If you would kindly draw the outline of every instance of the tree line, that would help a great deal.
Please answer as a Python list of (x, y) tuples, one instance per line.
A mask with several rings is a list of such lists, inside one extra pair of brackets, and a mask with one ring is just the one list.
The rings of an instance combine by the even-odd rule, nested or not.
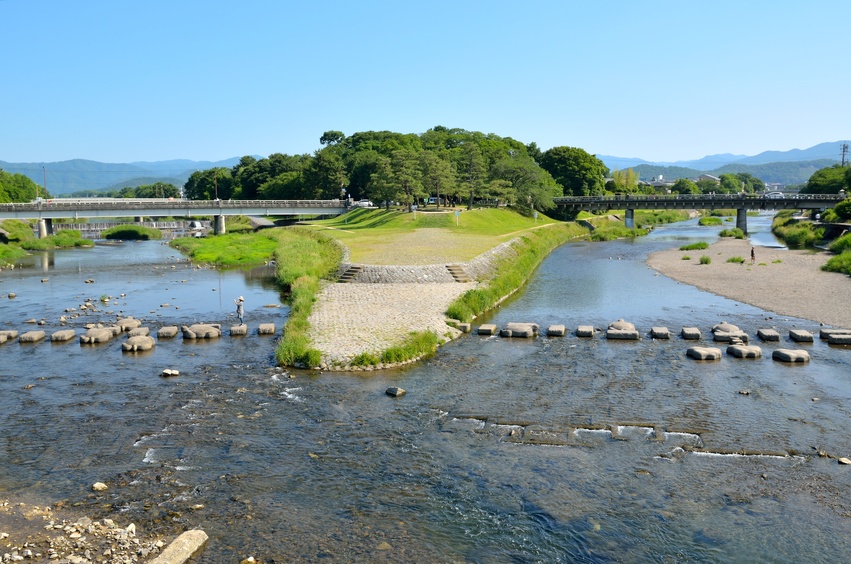
[(10, 173), (0, 169), (0, 203), (27, 202), (34, 200), (36, 197), (51, 198), (51, 196), (41, 187), (28, 177), (19, 173)]
[(547, 211), (554, 207), (553, 198), (565, 195), (587, 195), (604, 193), (608, 169), (599, 159), (578, 148), (560, 146), (543, 152), (534, 143), (524, 144), (509, 137), (437, 126), (421, 134), (405, 134), (386, 131), (359, 132), (348, 136), (339, 131), (326, 131), (320, 138), (321, 147), (312, 154), (292, 155), (277, 153), (261, 159), (245, 156), (232, 168), (215, 168), (193, 173), (183, 188), (185, 196), (191, 199), (369, 199), (377, 204), (397, 202), (410, 207), (428, 197), (437, 198), (438, 205), (443, 202), (470, 207), (483, 202), (508, 205), (526, 213), (536, 210)]

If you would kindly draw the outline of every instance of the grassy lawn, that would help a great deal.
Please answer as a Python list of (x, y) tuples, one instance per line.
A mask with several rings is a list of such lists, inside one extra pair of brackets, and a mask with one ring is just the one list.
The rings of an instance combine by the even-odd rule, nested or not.
[(525, 231), (557, 222), (540, 214), (537, 221), (503, 209), (462, 210), (457, 217), (453, 211), (441, 212), (432, 211), (411, 213), (395, 210), (363, 210), (352, 211), (342, 217), (312, 222), (306, 227), (324, 231), (347, 246), (350, 251), (350, 261), (355, 263), (409, 265), (466, 262)]

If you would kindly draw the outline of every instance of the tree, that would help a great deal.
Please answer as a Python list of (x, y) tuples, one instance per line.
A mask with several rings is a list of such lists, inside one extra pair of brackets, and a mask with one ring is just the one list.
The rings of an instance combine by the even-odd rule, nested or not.
[(348, 182), (348, 177), (339, 146), (331, 145), (315, 152), (313, 158), (305, 169), (305, 179), (308, 190), (312, 192), (310, 198), (323, 199), (332, 199), (341, 197)]
[(529, 157), (525, 155), (518, 155), (505, 158), (496, 163), (491, 170), (491, 175), (495, 180), (502, 180), (507, 182), (510, 189), (504, 201), (515, 207), (522, 213), (529, 213), (534, 210), (546, 211), (554, 207), (553, 197), (562, 196), (562, 189), (547, 171), (542, 168)]
[(611, 188), (607, 182), (606, 189), (609, 191), (623, 193), (635, 193), (639, 192), (638, 176), (632, 168), (629, 168), (625, 170), (614, 169), (611, 174), (612, 177)]
[(372, 173), (367, 194), (375, 201), (385, 203), (385, 207), (389, 210), (390, 202), (396, 200), (398, 195), (391, 160), (387, 157), (379, 155), (375, 165), (375, 172)]
[(702, 192), (696, 183), (688, 179), (684, 178), (678, 178), (674, 183), (671, 188), (671, 193), (686, 194), (698, 194)]
[(37, 196), (46, 199), (52, 198), (46, 191), (28, 177), (20, 173), (13, 174), (0, 170), (0, 203), (25, 202), (33, 201)]
[(604, 193), (604, 180), (608, 172), (607, 167), (596, 157), (579, 148), (561, 146), (550, 149), (543, 153), (541, 160), (541, 167), (551, 174), (557, 183), (561, 185), (565, 196), (577, 196), (600, 195)]
[(465, 143), (457, 148), (454, 153), (457, 175), (468, 196), (468, 209), (472, 209), (475, 197), (480, 193), (483, 187), (485, 180), (486, 171), (484, 158), (480, 149), (475, 143)]
[(398, 149), (393, 152), (391, 160), (393, 172), (394, 182), (403, 197), (403, 201), (407, 206), (409, 213), (412, 209), (414, 199), (424, 194), (422, 191), (422, 176), (416, 154), (413, 150), (407, 149)]
[(430, 150), (424, 150), (419, 155), (419, 163), (422, 173), (423, 185), (429, 195), (434, 195), (437, 199), (437, 205), (439, 208), (441, 196), (445, 196), (455, 183), (455, 172), (451, 163), (447, 160), (442, 158), (436, 153)]
[(701, 179), (696, 182), (697, 187), (699, 188), (700, 192), (704, 194), (708, 194), (716, 192), (719, 190), (719, 183), (713, 180), (709, 179)]
[(205, 200), (222, 199), (229, 199), (233, 196), (235, 183), (230, 168), (219, 167), (201, 171), (194, 171), (184, 186), (184, 194), (187, 199)]
[(718, 186), (718, 192), (720, 193), (733, 194), (740, 193), (744, 190), (742, 181), (734, 174), (720, 174), (720, 183)]
[(765, 188), (764, 182), (760, 179), (747, 172), (736, 173), (736, 177), (741, 181), (744, 187), (744, 191), (747, 193), (764, 192)]
[(848, 176), (848, 167), (843, 167), (837, 164), (832, 166), (815, 171), (811, 176), (808, 181), (805, 189), (801, 190), (802, 193), (815, 194), (838, 194), (840, 190), (847, 187), (846, 179)]
[(345, 139), (345, 135), (340, 131), (332, 130), (324, 132), (320, 139), (320, 143), (327, 146), (330, 145), (336, 145)]
[(176, 198), (180, 197), (180, 191), (178, 187), (170, 183), (158, 182), (151, 185), (145, 185), (139, 186), (132, 190), (132, 195), (122, 197), (149, 198)]

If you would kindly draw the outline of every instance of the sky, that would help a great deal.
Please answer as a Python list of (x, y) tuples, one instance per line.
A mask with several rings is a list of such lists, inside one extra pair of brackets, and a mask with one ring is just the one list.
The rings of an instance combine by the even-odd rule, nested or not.
[(593, 154), (669, 162), (725, 153), (751, 156), (767, 150), (802, 149), (851, 137), (846, 0), (714, 0), (708, 3), (677, 0), (501, 0), (357, 1), (85, 0), (0, 0), (0, 159), (9, 162), (51, 162), (79, 158), (109, 163), (182, 159), (214, 161), (244, 155), (299, 154), (317, 151), (322, 132), (338, 129), (347, 135), (366, 130), (421, 133), (438, 125), (500, 135), (547, 149), (556, 146), (580, 147)]

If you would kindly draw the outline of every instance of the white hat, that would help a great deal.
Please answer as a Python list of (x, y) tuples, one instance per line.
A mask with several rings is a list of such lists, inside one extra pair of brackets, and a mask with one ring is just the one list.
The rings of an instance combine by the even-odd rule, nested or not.
[(239, 296), (238, 300), (240, 301), (244, 301), (244, 297), (240, 296)]

